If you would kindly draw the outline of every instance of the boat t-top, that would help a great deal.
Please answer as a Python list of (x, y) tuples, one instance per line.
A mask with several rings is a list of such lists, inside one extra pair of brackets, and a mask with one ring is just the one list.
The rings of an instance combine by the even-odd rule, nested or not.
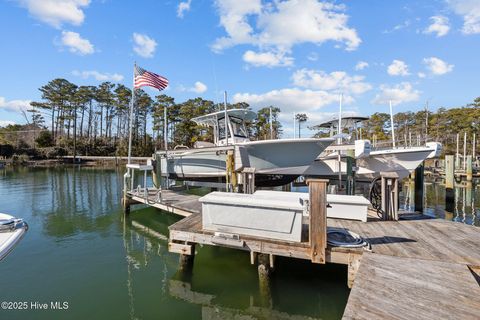
[(190, 119), (200, 126), (213, 131), (213, 141), (197, 141), (192, 148), (181, 147), (174, 150), (162, 151), (157, 151), (153, 157), (160, 162), (161, 175), (170, 179), (211, 182), (225, 182), (227, 153), (233, 154), (234, 164), (233, 170), (238, 173), (247, 168), (255, 168), (256, 186), (273, 186), (286, 184), (303, 174), (312, 163), (335, 139), (329, 138), (322, 138), (280, 139), (272, 140), (250, 141), (246, 123), (254, 121), (257, 114), (247, 109), (232, 109), (217, 112)]

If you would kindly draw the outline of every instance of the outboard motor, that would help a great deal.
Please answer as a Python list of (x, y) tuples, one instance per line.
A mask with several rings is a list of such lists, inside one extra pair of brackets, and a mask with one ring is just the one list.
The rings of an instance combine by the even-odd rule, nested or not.
[(442, 144), (438, 142), (427, 142), (426, 145), (428, 148), (432, 149), (432, 151), (428, 156), (427, 158), (429, 159), (433, 158), (437, 158), (441, 155), (443, 148)]
[(356, 140), (355, 143), (355, 158), (358, 159), (369, 157), (371, 149), (371, 145), (369, 140)]

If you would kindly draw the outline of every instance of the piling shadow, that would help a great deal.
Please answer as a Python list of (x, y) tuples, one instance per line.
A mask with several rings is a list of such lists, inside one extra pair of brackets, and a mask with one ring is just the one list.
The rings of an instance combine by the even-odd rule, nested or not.
[(381, 237), (366, 238), (364, 239), (372, 245), (381, 244), (399, 243), (412, 242), (417, 242), (416, 240), (402, 237), (386, 236)]
[(480, 287), (480, 267), (478, 267), (468, 266), (469, 269), (473, 276), (477, 282)]

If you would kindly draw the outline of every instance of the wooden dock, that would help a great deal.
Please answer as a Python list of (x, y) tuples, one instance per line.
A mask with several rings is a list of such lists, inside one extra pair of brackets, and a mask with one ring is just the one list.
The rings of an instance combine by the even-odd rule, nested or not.
[[(327, 219), (328, 227), (343, 228), (357, 233), (371, 244), (371, 251), (355, 248), (342, 248), (328, 246), (325, 251), (325, 262), (348, 265), (348, 285), (353, 287), (344, 314), (344, 319), (425, 319), (440, 318), (477, 319), (480, 311), (480, 274), (480, 230), (476, 227), (466, 225), (461, 223), (429, 218), (418, 214), (403, 214), (400, 221), (383, 221), (371, 214), (367, 222), (333, 219)], [(183, 256), (193, 255), (195, 251), (195, 244), (229, 247), (235, 249), (250, 251), (253, 264), (257, 255), (261, 254), (270, 257), (270, 262), (273, 266), (275, 256), (283, 256), (313, 261), (311, 247), (308, 240), (298, 243), (242, 236), (238, 239), (220, 239), (212, 232), (202, 230), (201, 215), (201, 205), (198, 200), (199, 196), (187, 194), (183, 192), (163, 191), (160, 202), (155, 189), (148, 192), (147, 201), (141, 190), (138, 194), (128, 193), (132, 203), (142, 203), (186, 217), (169, 227), (170, 231), (169, 247), (170, 251), (179, 253)]]
[[(146, 194), (142, 188), (140, 191), (132, 191), (128, 192), (129, 201), (129, 205), (136, 204), (144, 204), (178, 215), (185, 217), (189, 216), (192, 214), (201, 214), (201, 204), (198, 200), (200, 196), (189, 194), (183, 191), (165, 190), (160, 191), (152, 187)], [(161, 199), (159, 198), (161, 193)]]

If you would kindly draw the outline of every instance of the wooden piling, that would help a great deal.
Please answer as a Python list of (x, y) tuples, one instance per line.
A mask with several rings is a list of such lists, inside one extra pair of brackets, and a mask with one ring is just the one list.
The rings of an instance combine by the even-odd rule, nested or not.
[(415, 201), (414, 205), (415, 207), (415, 211), (424, 213), (423, 212), (424, 208), (424, 168), (425, 166), (423, 161), (415, 170), (415, 195), (414, 193)]
[(128, 215), (130, 212), (130, 208), (131, 202), (130, 198), (126, 195), (125, 195), (122, 200), (123, 207), (123, 211), (125, 215)]
[(325, 250), (327, 246), (327, 242), (326, 229), (327, 225), (326, 208), (327, 203), (326, 200), (326, 193), (328, 180), (322, 179), (308, 179), (307, 184), (309, 187), (310, 218), (309, 223), (309, 237), (311, 261), (314, 263), (325, 263)]
[(466, 158), (466, 173), (467, 181), (472, 181), (473, 175), (472, 161), (472, 157), (471, 155), (467, 155)]
[(474, 203), (472, 203), (472, 192), (473, 186), (471, 181), (469, 181), (466, 183), (465, 190), (465, 205), (468, 206), (474, 207)]
[(261, 304), (264, 307), (272, 307), (272, 298), (270, 282), (270, 277), (273, 270), (271, 267), (270, 259), (270, 255), (266, 254), (258, 254), (257, 258), (258, 264), (259, 288)]
[(381, 172), (381, 186), (382, 204), (383, 220), (398, 220), (398, 199), (399, 195), (398, 190), (398, 174), (395, 172)]
[(190, 272), (194, 269), (193, 268), (195, 253), (195, 244), (189, 244), (190, 246), (190, 250), (189, 254), (180, 254), (179, 263), (180, 270), (184, 272)]
[(346, 161), (347, 165), (347, 169), (346, 190), (346, 194), (349, 195), (355, 195), (355, 170), (356, 163), (354, 155), (354, 150), (348, 150), (347, 153)]
[(445, 158), (445, 197), (446, 211), (453, 212), (454, 210), (455, 193), (454, 189), (455, 179), (454, 181), (455, 161), (453, 155), (446, 155)]
[(456, 138), (456, 156), (455, 165), (455, 169), (458, 169), (459, 167), (460, 162), (459, 155), (460, 157), (459, 148), (459, 133), (457, 133)]

